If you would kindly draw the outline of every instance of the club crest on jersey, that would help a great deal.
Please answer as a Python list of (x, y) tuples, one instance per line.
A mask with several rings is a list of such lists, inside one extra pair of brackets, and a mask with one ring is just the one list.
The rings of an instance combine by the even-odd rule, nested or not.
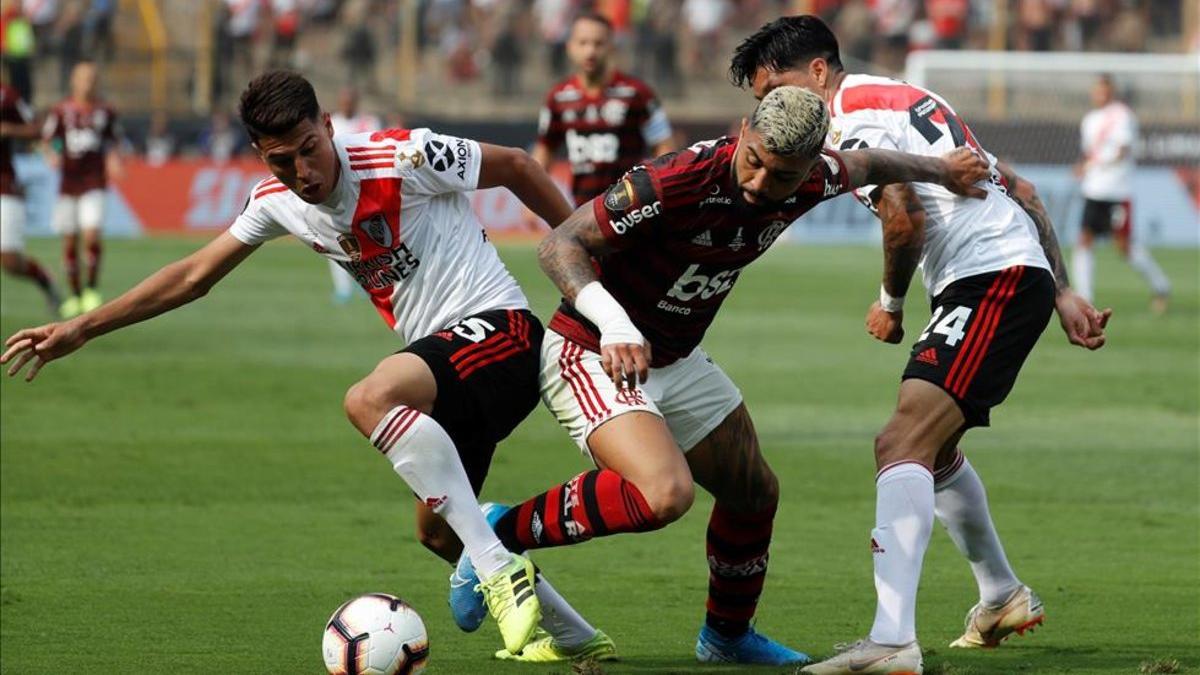
[(604, 103), (600, 111), (601, 118), (610, 126), (619, 126), (624, 123), (629, 107), (629, 105), (623, 101), (611, 99)]
[(790, 223), (784, 220), (775, 220), (758, 235), (758, 251), (763, 251), (772, 245), (777, 238), (786, 230)]
[(831, 144), (836, 146), (840, 142), (842, 135), (840, 128), (834, 128), (831, 132)]
[(453, 166), (455, 162), (454, 156), (449, 146), (445, 143), (439, 140), (434, 139), (427, 142), (424, 147), (425, 156), (427, 157), (431, 167), (440, 172), (444, 172)]
[(388, 224), (383, 214), (375, 213), (367, 219), (358, 223), (360, 229), (375, 243), (381, 247), (388, 250), (392, 249), (394, 242), (391, 229)]
[(631, 183), (628, 179), (623, 179), (614, 185), (606, 192), (604, 203), (605, 207), (612, 211), (623, 211), (632, 205), (633, 201), (633, 187)]
[(337, 238), (338, 244), (346, 255), (350, 257), (351, 261), (358, 262), (362, 260), (362, 250), (357, 240), (353, 235), (345, 234), (339, 234)]

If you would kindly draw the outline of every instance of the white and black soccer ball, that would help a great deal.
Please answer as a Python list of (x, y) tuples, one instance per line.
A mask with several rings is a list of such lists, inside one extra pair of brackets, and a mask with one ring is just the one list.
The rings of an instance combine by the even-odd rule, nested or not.
[(398, 597), (382, 593), (371, 593), (354, 598), (337, 609), (327, 623), (322, 642), (324, 662), (330, 675), (416, 675), (424, 670), (429, 653), (427, 632), (422, 620), (415, 610)]

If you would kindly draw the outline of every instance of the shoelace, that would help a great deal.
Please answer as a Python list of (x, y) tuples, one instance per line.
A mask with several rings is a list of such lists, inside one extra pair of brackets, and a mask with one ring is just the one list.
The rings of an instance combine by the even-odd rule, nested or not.
[[(475, 592), (481, 592), (484, 596), (485, 604), (490, 611), (492, 611), (497, 621), (501, 623), (514, 606), (513, 602), (504, 603), (497, 609), (494, 608), (494, 603), (502, 593), (501, 589), (494, 589), (482, 582), (473, 587)], [(503, 580), (498, 583), (502, 584)]]
[(834, 646), (834, 651), (839, 654), (847, 652), (858, 647), (865, 643), (864, 638), (853, 642), (836, 643)]

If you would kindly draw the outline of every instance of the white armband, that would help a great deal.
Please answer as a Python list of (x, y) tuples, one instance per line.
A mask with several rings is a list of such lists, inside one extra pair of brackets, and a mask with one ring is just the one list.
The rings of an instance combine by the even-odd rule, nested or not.
[(599, 281), (592, 281), (577, 293), (574, 303), (575, 309), (596, 326), (601, 332), (600, 343), (602, 347), (611, 344), (644, 344), (644, 338), (621, 306), (602, 285)]
[(882, 308), (886, 311), (892, 313), (896, 313), (902, 311), (904, 304), (904, 296), (896, 297), (891, 296), (887, 291), (885, 287), (881, 283), (879, 301)]

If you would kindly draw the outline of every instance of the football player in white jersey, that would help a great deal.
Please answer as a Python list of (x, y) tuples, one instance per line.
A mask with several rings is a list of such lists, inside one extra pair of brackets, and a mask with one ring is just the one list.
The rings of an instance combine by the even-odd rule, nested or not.
[(828, 142), (839, 149), (882, 148), (938, 156), (955, 147), (968, 146), (994, 164), (986, 199), (968, 201), (930, 184), (871, 186), (858, 190), (858, 197), (879, 214), (884, 230), (884, 277), (879, 298), (867, 315), (868, 333), (892, 344), (902, 340), (903, 299), (919, 262), (934, 315), (914, 346), (902, 379), (896, 411), (875, 440), (877, 500), (876, 526), (871, 535), (878, 605), (870, 635), (832, 658), (803, 670), (820, 675), (922, 672), (922, 655), (916, 640), (915, 601), (923, 558), (936, 514), (971, 565), (979, 587), (980, 602), (969, 611), (965, 633), (951, 644), (956, 647), (992, 647), (1013, 632), (1023, 632), (1044, 620), (1040, 599), (1013, 574), (992, 523), (982, 482), (957, 446), (966, 429), (989, 424), (989, 410), (1006, 398), (1023, 363), (1056, 308), (1070, 342), (1091, 349), (1102, 347), (1109, 311), (1099, 312), (1070, 288), (1054, 230), (1032, 186), (986, 152), (946, 102), (934, 93), (891, 79), (846, 73), (842, 68), (836, 37), (818, 17), (785, 17), (764, 26), (736, 49), (730, 72), (734, 84), (751, 87), (757, 98), (782, 85), (803, 86), (824, 97), (833, 118)]
[(1094, 107), (1081, 121), (1081, 146), (1083, 157), (1075, 168), (1085, 201), (1078, 242), (1072, 256), (1073, 272), (1080, 294), (1091, 300), (1093, 293), (1093, 239), (1111, 235), (1118, 251), (1147, 281), (1153, 293), (1151, 306), (1153, 311), (1160, 314), (1166, 311), (1171, 284), (1145, 246), (1132, 239), (1132, 180), (1136, 165), (1133, 146), (1138, 136), (1137, 120), (1132, 110), (1115, 96), (1115, 88), (1111, 76), (1101, 75), (1094, 83), (1091, 94)]
[(345, 411), (352, 423), (389, 461), (417, 497), (419, 537), (428, 548), (452, 563), (463, 548), (477, 571), (488, 610), (497, 619), (506, 649), (515, 654), (531, 639), (546, 607), (544, 627), (561, 641), (582, 647), (599, 635), (536, 574), (532, 562), (503, 548), (475, 501), (496, 445), (538, 404), (542, 328), (474, 216), (465, 193), (478, 188), (506, 186), (536, 215), (557, 226), (572, 210), (548, 175), (523, 151), (440, 135), (425, 129), (334, 136), (329, 115), (322, 112), (310, 83), (295, 72), (271, 71), (253, 80), (242, 94), (239, 113), (255, 148), (274, 176), (258, 184), (232, 227), (192, 254), (163, 268), (118, 298), (72, 320), (21, 330), (8, 339), (1, 360), (15, 376), (28, 364), (25, 380), (32, 380), (47, 363), (70, 354), (94, 338), (167, 312), (201, 297), (267, 240), (289, 233), (349, 271), (364, 288), (385, 321), (409, 346), (386, 359), (345, 394)]

